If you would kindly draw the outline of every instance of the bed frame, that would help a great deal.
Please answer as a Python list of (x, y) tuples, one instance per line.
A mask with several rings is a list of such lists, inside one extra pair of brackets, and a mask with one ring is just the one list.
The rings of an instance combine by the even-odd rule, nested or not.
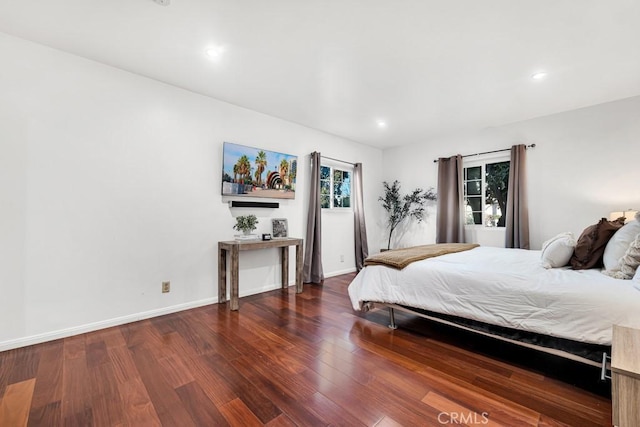
[(610, 379), (608, 372), (610, 369), (610, 354), (606, 351), (602, 351), (602, 359), (598, 362), (564, 350), (542, 346), (510, 338), (500, 335), (472, 328), (462, 324), (427, 313), (421, 310), (396, 304), (376, 302), (368, 302), (363, 304), (362, 311), (367, 312), (373, 309), (374, 305), (385, 307), (388, 309), (389, 317), (389, 328), (394, 330), (398, 328), (395, 319), (395, 311), (398, 310), (436, 322), (474, 333), (538, 351), (557, 356), (588, 365), (600, 368), (600, 380)]

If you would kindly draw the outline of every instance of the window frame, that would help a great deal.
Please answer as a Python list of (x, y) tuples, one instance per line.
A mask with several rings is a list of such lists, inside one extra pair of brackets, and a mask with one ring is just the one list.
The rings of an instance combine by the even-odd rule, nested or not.
[[(489, 155), (479, 155), (470, 160), (463, 160), (463, 217), (465, 221), (464, 227), (468, 229), (476, 229), (500, 231), (504, 231), (507, 226), (487, 226), (487, 215), (485, 211), (486, 205), (486, 190), (487, 186), (486, 181), (486, 168), (487, 164), (510, 162), (510, 152), (506, 152), (502, 154), (498, 153), (493, 153)], [(481, 212), (482, 215), (481, 224), (466, 224), (467, 189), (466, 168), (481, 167), (481, 173), (480, 177), (481, 187), (481, 191), (480, 195), (482, 203), (481, 205), (483, 208)]]
[[(329, 187), (330, 191), (329, 196), (329, 207), (323, 207), (321, 202), (321, 211), (328, 212), (353, 212), (353, 166), (347, 165), (340, 163), (336, 163), (329, 161), (323, 160), (320, 166), (330, 168), (329, 179)], [(348, 207), (334, 206), (334, 171), (336, 170), (349, 173), (349, 194), (350, 206)], [(322, 191), (321, 186), (323, 181), (328, 181), (322, 179), (322, 175), (320, 175), (320, 186), (319, 191)]]

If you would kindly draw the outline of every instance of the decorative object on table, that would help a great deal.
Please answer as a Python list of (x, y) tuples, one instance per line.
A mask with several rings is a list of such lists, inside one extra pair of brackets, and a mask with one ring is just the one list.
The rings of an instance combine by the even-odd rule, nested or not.
[(273, 228), (272, 232), (273, 238), (283, 238), (288, 236), (288, 228), (287, 219), (279, 218), (275, 218), (277, 219), (272, 219), (272, 228)]
[(297, 156), (225, 142), (223, 148), (222, 195), (231, 196), (294, 199), (297, 170)]
[(260, 236), (256, 234), (238, 234), (240, 235), (235, 235), (234, 238), (237, 241), (258, 241), (260, 240)]
[(259, 237), (250, 233), (256, 229), (256, 225), (258, 224), (258, 218), (254, 215), (236, 216), (236, 223), (233, 227), (234, 229), (242, 232), (244, 234), (235, 236), (236, 240), (254, 240), (259, 239)]
[(272, 238), (271, 234), (265, 233), (266, 234), (262, 234), (262, 240), (264, 241), (268, 241), (272, 239)]
[(388, 215), (387, 222), (389, 229), (388, 244), (387, 249), (390, 249), (392, 235), (395, 229), (407, 218), (413, 218), (420, 222), (425, 218), (425, 206), (428, 201), (435, 201), (437, 196), (433, 189), (424, 190), (417, 188), (410, 193), (403, 196), (400, 192), (400, 182), (396, 179), (391, 185), (385, 181), (383, 183), (385, 194), (378, 198)]

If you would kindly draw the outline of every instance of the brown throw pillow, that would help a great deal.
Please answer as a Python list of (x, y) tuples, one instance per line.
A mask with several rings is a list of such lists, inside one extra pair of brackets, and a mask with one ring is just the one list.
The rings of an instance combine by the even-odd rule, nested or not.
[(573, 269), (578, 270), (602, 267), (603, 263), (602, 261), (603, 255), (606, 245), (615, 232), (624, 225), (624, 218), (620, 218), (610, 222), (606, 218), (602, 218), (598, 223), (590, 226), (585, 229), (580, 236), (577, 243), (572, 257), (570, 263)]

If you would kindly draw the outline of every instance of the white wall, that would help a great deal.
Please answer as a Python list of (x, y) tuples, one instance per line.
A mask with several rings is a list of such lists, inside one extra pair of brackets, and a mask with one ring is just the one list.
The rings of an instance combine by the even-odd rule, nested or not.
[[(383, 155), (385, 164), (383, 180), (399, 179), (407, 190), (417, 186), (437, 186), (437, 166), (432, 159), (458, 154), (468, 154), (505, 148), (517, 143), (538, 144), (527, 155), (528, 167), (531, 239), (532, 249), (539, 249), (544, 240), (562, 231), (572, 231), (578, 236), (584, 228), (613, 211), (640, 207), (640, 193), (638, 189), (640, 170), (637, 165), (640, 157), (640, 96), (623, 100), (525, 121), (472, 133), (455, 135), (419, 144), (385, 150)], [(413, 225), (417, 230), (399, 244), (403, 246), (435, 242), (435, 215), (423, 226)], [(478, 234), (475, 238), (482, 244), (495, 244), (495, 236)]]
[[(304, 237), (308, 197), (309, 153), (318, 149), (322, 154), (364, 164), (365, 204), (375, 216), (377, 189), (372, 183), (380, 182), (381, 151), (193, 93), (0, 33), (0, 94), (0, 350), (189, 307), (217, 301), (217, 242), (233, 238), (234, 215), (254, 213), (260, 218), (258, 233), (271, 232), (271, 217), (288, 218), (290, 235)], [(298, 155), (299, 165), (296, 200), (280, 200), (280, 209), (230, 209), (220, 195), (223, 140)], [(240, 294), (245, 295), (279, 287), (278, 250), (241, 253)], [(325, 273), (354, 270), (352, 216), (340, 221), (327, 221), (324, 231), (332, 244), (325, 251)], [(373, 215), (367, 229), (374, 242), (380, 238)], [(346, 253), (345, 262), (336, 264), (332, 256), (337, 246)], [(161, 294), (161, 281), (171, 280), (171, 293)], [(289, 278), (295, 278), (293, 262)]]

